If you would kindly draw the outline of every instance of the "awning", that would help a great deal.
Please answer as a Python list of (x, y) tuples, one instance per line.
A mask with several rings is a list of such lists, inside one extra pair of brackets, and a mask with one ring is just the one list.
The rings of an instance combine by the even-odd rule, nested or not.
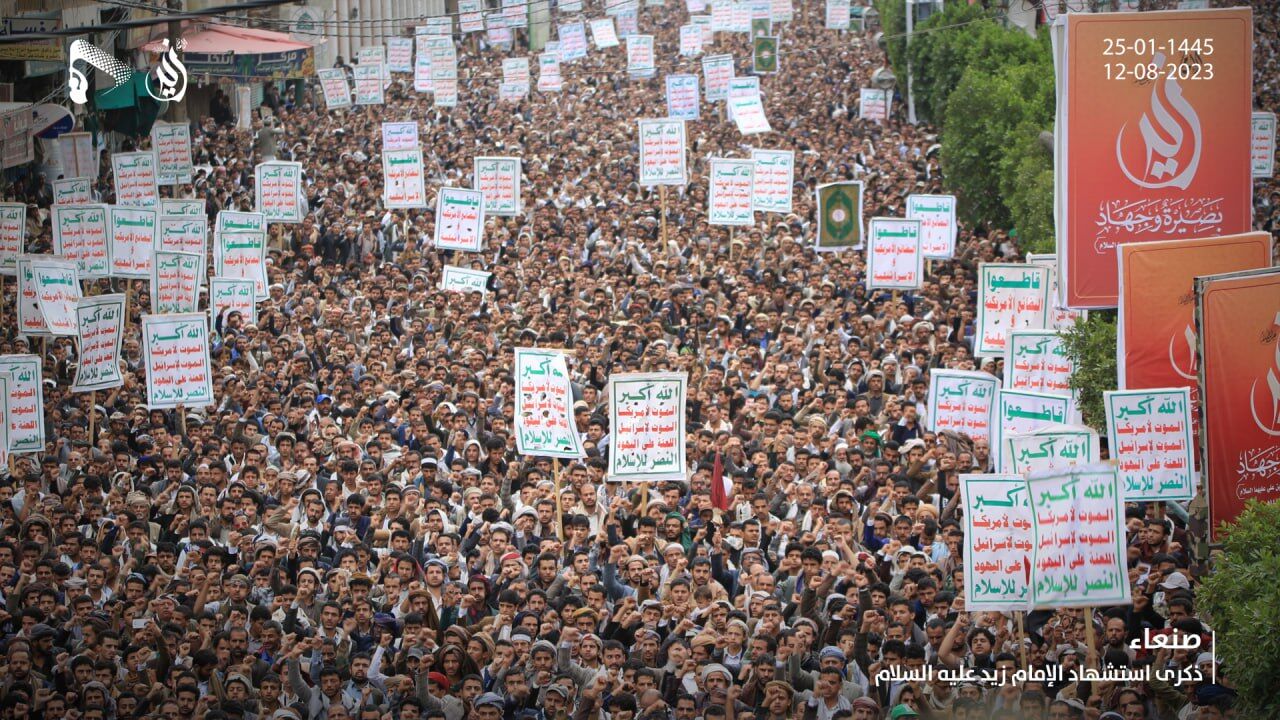
[[(313, 44), (295, 39), (286, 33), (223, 25), (186, 25), (181, 39), (185, 42), (182, 59), (189, 75), (204, 75), (242, 79), (280, 79), (310, 77), (315, 75)], [(150, 53), (160, 53), (166, 50), (161, 39), (166, 35), (158, 28), (154, 39), (141, 48)]]
[[(186, 42), (184, 52), (203, 54), (266, 54), (311, 48), (313, 44), (293, 39), (289, 34), (265, 30), (221, 25), (203, 25), (194, 30), (189, 26), (183, 28), (182, 40)], [(167, 34), (161, 34), (141, 48), (149, 53), (159, 53), (165, 50), (161, 40)]]

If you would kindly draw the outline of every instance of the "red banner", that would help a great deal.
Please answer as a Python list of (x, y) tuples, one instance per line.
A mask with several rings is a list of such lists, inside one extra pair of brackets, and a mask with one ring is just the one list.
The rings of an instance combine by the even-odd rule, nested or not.
[(1280, 268), (1274, 268), (1196, 279), (1197, 326), (1200, 336), (1200, 362), (1206, 453), (1205, 472), (1211, 530), (1235, 518), (1248, 500), (1270, 501), (1280, 499)]
[(1270, 266), (1272, 240), (1268, 233), (1259, 232), (1225, 237), (1131, 244), (1119, 246), (1119, 341), (1117, 350), (1119, 390), (1176, 387), (1192, 387), (1195, 394), (1197, 379), (1194, 322), (1194, 277), (1262, 268)]
[(1216, 236), (1247, 232), (1251, 227), (1252, 192), (1249, 157), (1252, 98), (1252, 16), (1248, 7), (1235, 9), (1068, 15), (1065, 27), (1055, 30), (1058, 77), (1058, 254), (1065, 305), (1074, 308), (1114, 307), (1118, 302), (1115, 248), (1125, 243)]

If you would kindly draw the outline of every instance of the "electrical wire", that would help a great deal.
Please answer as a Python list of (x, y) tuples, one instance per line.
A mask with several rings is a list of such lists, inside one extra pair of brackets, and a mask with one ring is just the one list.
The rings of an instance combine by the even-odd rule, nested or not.
[[(336, 20), (310, 20), (305, 22), (270, 18), (235, 18), (247, 22), (284, 26), (315, 25), (331, 25), (335, 26), (396, 24), (429, 19), (435, 17), (457, 17), (476, 14), (476, 12), (458, 12), (427, 16), (413, 16), (393, 18)], [(915, 30), (909, 34), (918, 35), (936, 31), (957, 28), (976, 23), (1007, 19), (1007, 14), (996, 13), (986, 17), (949, 25)], [(161, 14), (178, 12), (126, 0), (99, 0), (105, 4), (134, 9), (143, 9)], [(547, 0), (525, 0), (518, 3), (513, 3), (503, 8), (482, 10), (477, 12), (483, 16), (489, 12), (499, 13), (504, 10), (519, 7), (528, 8), (537, 3), (549, 2)], [(561, 13), (557, 7), (555, 12), (561, 18), (578, 18), (585, 14), (581, 12)], [(908, 33), (904, 32), (891, 35), (883, 35), (884, 39), (889, 40), (907, 37)], [(218, 18), (205, 21), (221, 24), (239, 26), (228, 22), (226, 18)], [(302, 32), (297, 34), (324, 36), (323, 33)], [(398, 36), (361, 35), (360, 37), (402, 37)]]

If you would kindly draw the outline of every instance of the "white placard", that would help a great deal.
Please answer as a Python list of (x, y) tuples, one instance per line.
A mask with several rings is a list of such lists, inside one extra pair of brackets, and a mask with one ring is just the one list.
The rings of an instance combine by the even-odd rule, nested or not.
[(868, 228), (867, 257), (867, 288), (912, 290), (920, 288), (923, 282), (924, 262), (921, 252), (920, 221), (897, 218), (876, 217), (871, 219)]
[(205, 407), (214, 403), (209, 352), (209, 337), (208, 318), (205, 313), (184, 313), (169, 315), (144, 315), (142, 319), (142, 333), (147, 385), (147, 405), (154, 410), (182, 406), (188, 409)]
[(667, 110), (669, 119), (690, 120), (697, 120), (700, 116), (700, 101), (698, 76), (690, 74), (680, 74), (665, 76)]
[(475, 252), (480, 252), (482, 248), (484, 219), (483, 194), (478, 190), (459, 188), (441, 187), (437, 197), (434, 245), (438, 248)]
[(152, 207), (157, 206), (159, 200), (157, 176), (156, 156), (154, 152), (114, 153), (111, 158), (116, 195), (116, 204), (129, 206)]
[(151, 136), (152, 147), (157, 157), (157, 180), (159, 184), (172, 185), (191, 182), (193, 173), (192, 144), (189, 126), (185, 124), (169, 123), (157, 123), (152, 127)]
[(473, 186), (482, 192), (484, 199), (484, 211), (486, 215), (513, 217), (522, 213), (521, 184), (521, 159), (517, 157), (478, 157), (473, 160)]
[(754, 161), (750, 160), (719, 158), (709, 158), (709, 176), (708, 223), (712, 225), (749, 226), (754, 225), (753, 196)]
[(760, 212), (791, 213), (793, 205), (792, 195), (794, 179), (794, 151), (784, 150), (752, 149), (752, 158), (755, 165), (753, 181), (753, 210)]
[(639, 183), (643, 186), (668, 185), (684, 185), (687, 181), (686, 153), (684, 120), (651, 119), (638, 121), (639, 130), (640, 170)]
[(958, 226), (956, 218), (956, 198), (951, 195), (934, 195), (912, 194), (907, 197), (906, 210), (906, 218), (921, 221), (922, 253), (925, 259), (949, 259), (953, 257)]
[(384, 204), (388, 209), (405, 208), (419, 208), (427, 206), (423, 158), (421, 149), (383, 151), (384, 190)]
[(145, 279), (150, 278), (152, 255), (159, 229), (159, 215), (155, 209), (111, 206), (109, 210), (111, 277)]

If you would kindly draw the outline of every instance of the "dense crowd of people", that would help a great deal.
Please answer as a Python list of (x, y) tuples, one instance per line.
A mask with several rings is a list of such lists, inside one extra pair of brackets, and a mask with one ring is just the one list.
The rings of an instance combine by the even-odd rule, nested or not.
[[(929, 430), (926, 394), (931, 369), (1003, 370), (972, 352), (978, 262), (1020, 259), (1022, 251), (998, 228), (963, 228), (954, 261), (933, 263), (923, 290), (908, 293), (867, 290), (861, 252), (813, 253), (815, 186), (855, 178), (866, 181), (865, 216), (901, 216), (906, 194), (943, 192), (934, 134), (905, 122), (900, 102), (885, 125), (858, 119), (857, 94), (885, 59), (868, 34), (824, 30), (822, 3), (796, 3), (796, 19), (781, 26), (781, 73), (760, 79), (773, 132), (746, 138), (710, 103), (688, 127), (690, 183), (665, 195), (637, 184), (636, 118), (664, 117), (663, 76), (699, 70), (676, 52), (683, 2), (641, 9), (641, 31), (656, 36), (657, 77), (629, 79), (621, 48), (563, 66), (564, 91), (499, 102), (500, 50), (468, 38), (457, 108), (437, 108), (396, 74), (384, 105), (328, 112), (317, 85), (275, 94), (246, 133), (224, 113), (194, 122), (195, 182), (177, 193), (206, 199), (208, 213), (253, 207), (253, 166), (265, 156), (300, 161), (305, 170), (308, 213), (302, 225), (270, 225), (269, 291), (253, 323), (236, 312), (215, 320), (215, 406), (149, 412), (138, 335), (124, 340), (125, 385), (96, 395), (70, 392), (76, 342), (16, 336), (12, 302), (5, 302), (0, 353), (44, 352), (47, 451), (16, 457), (0, 488), (0, 713), (4, 718), (278, 720), (891, 720), (907, 719), (1204, 720), (1231, 717), (1234, 691), (1209, 652), (1131, 650), (1144, 633), (1207, 637), (1211, 627), (1197, 614), (1196, 514), (1129, 505), (1131, 606), (1014, 613), (965, 612), (957, 474), (991, 468), (986, 441)], [(432, 210), (382, 209), (381, 122), (418, 120), (430, 185), (468, 185), (474, 155), (522, 157), (525, 216), (486, 219), (482, 254), (434, 250)], [(689, 482), (643, 486), (609, 481), (605, 382), (611, 372), (666, 370), (688, 372)], [(532, 346), (568, 349), (583, 459), (565, 463), (515, 452), (512, 349)], [(706, 223), (708, 156), (746, 156), (752, 146), (796, 151), (794, 210), (733, 233)], [(1201, 668), (1206, 680), (1190, 685), (1014, 679), (1011, 672), (1088, 667)], [(1276, 2), (1256, 3), (1259, 102), (1276, 104)], [(487, 293), (458, 294), (437, 289), (444, 263), (493, 272)], [(990, 681), (888, 680), (884, 671), (929, 668), (999, 671)], [(1280, 214), (1280, 191), (1272, 181), (1257, 192), (1259, 226), (1271, 230)], [(721, 33), (707, 52), (731, 52), (744, 75), (752, 57), (745, 36)], [(28, 251), (48, 251), (48, 202), (31, 213)], [(713, 505), (710, 484), (718, 465), (734, 487), (728, 509)], [(133, 283), (131, 330), (149, 309), (145, 283)], [(96, 191), (112, 201), (107, 155)]]

